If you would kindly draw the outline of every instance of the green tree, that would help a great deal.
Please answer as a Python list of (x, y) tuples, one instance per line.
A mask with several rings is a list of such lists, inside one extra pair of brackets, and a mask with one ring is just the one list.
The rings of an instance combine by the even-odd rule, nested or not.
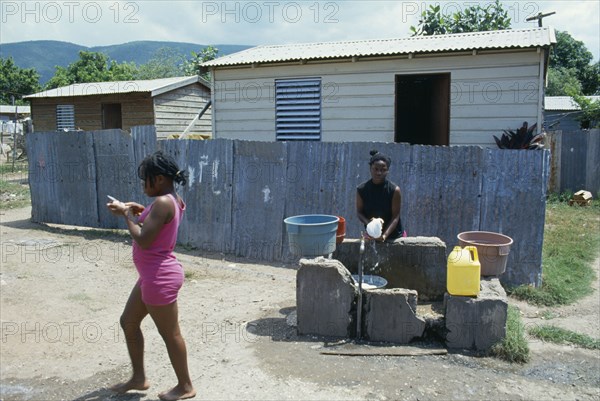
[(108, 69), (109, 73), (108, 75), (109, 81), (125, 81), (134, 80), (138, 73), (138, 68), (134, 62), (127, 63), (125, 62), (121, 63), (117, 63), (115, 60), (111, 60)]
[(581, 128), (587, 129), (590, 128), (600, 128), (600, 100), (593, 101), (584, 96), (577, 94), (573, 93), (571, 95), (576, 103), (580, 106), (582, 112), (577, 118), (581, 124)]
[(182, 54), (171, 48), (163, 47), (156, 51), (148, 62), (139, 66), (137, 76), (138, 79), (154, 79), (172, 77), (186, 75), (184, 72), (184, 66), (186, 62), (185, 58)]
[(137, 73), (137, 69), (133, 63), (124, 63), (120, 64), (113, 60), (109, 60), (109, 57), (105, 54), (97, 52), (79, 51), (79, 60), (72, 63), (67, 67), (63, 67), (57, 66), (55, 74), (46, 84), (46, 88), (49, 89), (76, 83), (101, 82), (123, 80), (134, 80)]
[[(563, 31), (557, 31), (556, 34), (557, 43), (553, 48), (549, 64), (550, 70), (567, 69), (575, 71), (577, 79), (580, 83), (580, 92), (577, 94), (592, 95), (596, 93), (600, 90), (600, 67), (598, 63), (592, 65), (593, 56), (582, 42), (575, 39), (567, 32)], [(566, 90), (559, 95), (567, 95)]]
[(580, 74), (582, 87), (582, 93), (588, 95), (600, 95), (600, 60), (594, 64), (586, 66)]
[(562, 31), (556, 31), (556, 36), (557, 42), (553, 49), (552, 56), (550, 60), (549, 66), (555, 68), (573, 68), (577, 70), (581, 70), (588, 66), (593, 59), (593, 55), (589, 52), (584, 43), (573, 38), (568, 32)]
[(445, 15), (441, 13), (440, 5), (430, 5), (428, 9), (421, 14), (421, 18), (417, 27), (411, 26), (410, 28), (414, 36), (484, 31), (510, 29), (512, 20), (508, 17), (508, 13), (503, 7), (499, 0), (482, 8), (479, 4), (467, 8), (463, 11), (457, 12), (451, 15)]
[(570, 93), (581, 94), (582, 90), (582, 87), (577, 75), (577, 70), (573, 68), (565, 68), (561, 67), (559, 68), (549, 68), (548, 73), (548, 85), (545, 92), (546, 96), (566, 96)]
[(192, 57), (186, 61), (184, 65), (184, 69), (185, 75), (199, 75), (206, 80), (210, 82), (210, 73), (203, 70), (200, 66), (201, 63), (212, 60), (216, 58), (219, 50), (215, 47), (210, 45), (201, 50), (197, 53), (192, 51), (191, 54)]
[(10, 57), (6, 59), (0, 57), (0, 104), (12, 104), (12, 97), (14, 96), (16, 105), (22, 105), (29, 104), (21, 99), (22, 96), (32, 94), (40, 91), (41, 87), (39, 83), (40, 75), (34, 68), (24, 69), (19, 67), (15, 64), (13, 59)]

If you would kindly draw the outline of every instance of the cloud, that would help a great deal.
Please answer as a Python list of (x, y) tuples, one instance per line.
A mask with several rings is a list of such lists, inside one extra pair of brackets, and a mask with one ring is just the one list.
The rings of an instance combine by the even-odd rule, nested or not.
[[(187, 1), (181, 0), (165, 1), (6, 1), (1, 1), (0, 40), (4, 43), (31, 40), (61, 40), (88, 46), (108, 45), (139, 40), (154, 40), (188, 42), (202, 44), (275, 44), (403, 37), (410, 36), (410, 25), (417, 25), (419, 15), (432, 4), (439, 4), (445, 13), (461, 11), (477, 3), (473, 1), (387, 1), (324, 0), (304, 1), (275, 0), (241, 1)], [(536, 22), (526, 22), (525, 19), (538, 13), (555, 11), (556, 15), (545, 18), (543, 23), (568, 32), (575, 38), (584, 42), (597, 61), (600, 55), (600, 35), (598, 21), (600, 17), (600, 3), (596, 0), (556, 1), (503, 1), (504, 7), (508, 12), (515, 28), (536, 27)], [(490, 0), (480, 2), (481, 6), (491, 4)]]

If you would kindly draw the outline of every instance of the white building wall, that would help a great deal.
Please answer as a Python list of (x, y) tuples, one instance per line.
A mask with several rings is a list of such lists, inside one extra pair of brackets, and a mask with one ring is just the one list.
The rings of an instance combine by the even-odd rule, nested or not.
[[(203, 108), (210, 98), (210, 91), (202, 85), (198, 84), (194, 84), (181, 88), (158, 95), (154, 99), (154, 115), (157, 137), (160, 138), (166, 138), (174, 134), (181, 135), (195, 118)], [(211, 109), (209, 108), (200, 120), (198, 120), (190, 130), (188, 134), (196, 134), (208, 137), (212, 135), (211, 122)]]
[(274, 84), (276, 78), (320, 77), (322, 81), (322, 141), (377, 141), (394, 142), (395, 76), (401, 74), (451, 73), (450, 118), (450, 145), (495, 145), (492, 135), (500, 136), (504, 130), (519, 128), (525, 120), (530, 124), (537, 122), (540, 102), (540, 87), (543, 83), (540, 73), (541, 54), (534, 49), (480, 54), (444, 55), (407, 58), (328, 62), (227, 68), (221, 67), (213, 71), (214, 77), (213, 109), (214, 117), (214, 137), (221, 138), (275, 141), (275, 113)]

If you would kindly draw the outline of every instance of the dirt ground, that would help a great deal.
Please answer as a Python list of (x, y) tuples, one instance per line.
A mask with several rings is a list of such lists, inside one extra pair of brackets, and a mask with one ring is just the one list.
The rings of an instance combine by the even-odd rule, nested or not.
[[(181, 326), (187, 343), (190, 369), (200, 400), (336, 400), (521, 399), (600, 400), (600, 352), (530, 340), (532, 358), (528, 364), (510, 364), (494, 358), (451, 352), (445, 355), (405, 356), (340, 356), (323, 354), (332, 344), (321, 338), (298, 337), (294, 326), (296, 266), (261, 264), (222, 255), (204, 255), (198, 251), (178, 248), (178, 255), (186, 270), (186, 281), (179, 297)], [(118, 324), (119, 316), (136, 278), (130, 255), (131, 240), (125, 235), (106, 234), (79, 228), (30, 223), (30, 208), (0, 211), (1, 256), (0, 285), (1, 352), (0, 357), (0, 400), (155, 400), (157, 393), (176, 384), (165, 347), (150, 319), (144, 322), (147, 373), (152, 385), (148, 391), (118, 396), (105, 389), (111, 384), (128, 378), (130, 367), (123, 336)], [(511, 301), (520, 306), (526, 325), (548, 323), (600, 338), (600, 298), (596, 281), (594, 293), (576, 305), (546, 310)]]

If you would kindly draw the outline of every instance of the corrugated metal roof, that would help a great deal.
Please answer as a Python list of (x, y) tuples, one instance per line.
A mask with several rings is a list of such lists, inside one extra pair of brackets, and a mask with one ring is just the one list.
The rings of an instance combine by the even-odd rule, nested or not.
[[(544, 99), (544, 110), (580, 110), (579, 105), (569, 96), (546, 96)], [(589, 100), (594, 101), (600, 101), (600, 96), (586, 96)]]
[(184, 77), (177, 77), (147, 80), (99, 82), (74, 84), (45, 91), (25, 96), (24, 99), (33, 98), (62, 97), (97, 95), (120, 94), (138, 92), (150, 92), (152, 97), (196, 82), (199, 82), (205, 86), (209, 87), (209, 84), (198, 76), (186, 76)]
[(544, 47), (556, 42), (554, 29), (549, 27), (542, 28), (492, 31), (426, 36), (419, 36), (397, 39), (364, 40), (354, 41), (310, 43), (258, 46), (200, 64), (205, 67), (228, 66), (261, 63), (270, 63), (292, 61), (393, 55), (477, 50), (488, 49)]
[(30, 114), (30, 106), (28, 105), (20, 105), (16, 106), (8, 105), (0, 105), (0, 113), (2, 114), (6, 114), (15, 113), (15, 108), (17, 109), (16, 111), (20, 114)]

